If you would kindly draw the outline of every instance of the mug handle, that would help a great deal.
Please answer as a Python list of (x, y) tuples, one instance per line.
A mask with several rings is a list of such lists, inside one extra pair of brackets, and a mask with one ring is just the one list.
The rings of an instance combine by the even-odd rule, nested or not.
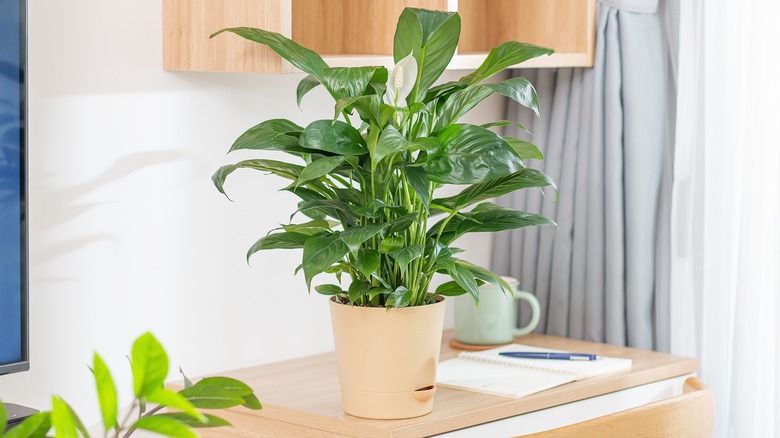
[(530, 304), (532, 313), (531, 320), (525, 327), (519, 328), (515, 328), (513, 331), (513, 336), (517, 337), (531, 333), (538, 325), (540, 318), (540, 305), (538, 299), (532, 294), (528, 292), (515, 290), (515, 299), (521, 299), (525, 300)]

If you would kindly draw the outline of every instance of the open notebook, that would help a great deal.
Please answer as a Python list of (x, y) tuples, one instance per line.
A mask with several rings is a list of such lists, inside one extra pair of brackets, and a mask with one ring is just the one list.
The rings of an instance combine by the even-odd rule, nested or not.
[(522, 359), (499, 356), (498, 353), (504, 351), (532, 351), (557, 352), (561, 351), (516, 344), (512, 344), (493, 349), (477, 352), (461, 352), (458, 357), (440, 363), (437, 372), (437, 384), (443, 387), (449, 387), (511, 397), (522, 397), (570, 382), (613, 372), (629, 370), (632, 363), (630, 359), (603, 357), (593, 361), (575, 361), (544, 359)]

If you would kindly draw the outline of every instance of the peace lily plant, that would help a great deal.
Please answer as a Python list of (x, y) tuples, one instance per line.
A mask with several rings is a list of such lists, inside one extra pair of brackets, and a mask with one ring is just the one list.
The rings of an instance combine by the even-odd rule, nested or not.
[[(477, 126), (457, 121), (493, 92), (510, 98), (539, 114), (537, 93), (527, 79), (518, 77), (491, 84), (485, 81), (506, 68), (538, 56), (551, 54), (553, 50), (519, 42), (507, 42), (492, 49), (480, 67), (456, 81), (434, 85), (452, 58), (460, 36), (460, 17), (455, 13), (406, 8), (400, 16), (394, 39), (395, 67), (329, 67), (318, 54), (274, 32), (245, 27), (224, 29), (214, 34), (229, 32), (269, 47), (307, 75), (297, 87), (298, 105), (305, 93), (322, 84), (336, 101), (333, 120), (317, 120), (303, 127), (284, 119), (266, 120), (249, 129), (236, 140), (229, 151), (246, 149), (280, 151), (293, 156), (291, 161), (251, 159), (220, 167), (212, 178), (218, 190), (224, 194), (224, 180), (237, 169), (246, 168), (269, 172), (291, 181), (284, 189), (301, 199), (293, 216), (304, 215), (309, 219), (283, 225), (258, 240), (247, 252), (247, 259), (260, 250), (303, 248), (302, 269), (309, 290), (314, 277), (322, 273), (335, 274), (340, 284), (345, 273), (351, 280), (346, 290), (341, 284), (316, 285), (315, 291), (355, 306), (382, 307), (406, 307), (430, 304), (440, 296), (470, 295), (479, 302), (478, 285), (489, 282), (509, 292), (509, 286), (496, 274), (455, 256), (462, 250), (451, 246), (464, 233), (499, 231), (555, 223), (536, 214), (501, 207), (487, 200), (521, 189), (553, 186), (547, 174), (524, 166), (524, 160), (543, 158), (537, 147), (525, 141), (497, 134), (489, 128), (519, 124), (506, 120)], [(437, 198), (437, 190), (448, 184), (465, 185), (458, 195)], [(452, 278), (432, 291), (428, 290), (435, 272)]]

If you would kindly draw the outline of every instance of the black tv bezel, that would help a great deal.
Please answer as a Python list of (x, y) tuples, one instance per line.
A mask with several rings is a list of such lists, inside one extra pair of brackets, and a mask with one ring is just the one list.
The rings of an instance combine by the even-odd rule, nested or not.
[(20, 4), (19, 14), (20, 26), (20, 125), (20, 146), (19, 150), (20, 158), (20, 228), (21, 238), (20, 242), (21, 250), (20, 258), (21, 272), (21, 291), (20, 307), (21, 317), (21, 359), (15, 363), (0, 364), (0, 375), (26, 371), (30, 369), (29, 344), (29, 326), (28, 253), (28, 184), (27, 176), (28, 172), (27, 165), (28, 148), (27, 123), (28, 114), (27, 35), (27, 0), (19, 0)]

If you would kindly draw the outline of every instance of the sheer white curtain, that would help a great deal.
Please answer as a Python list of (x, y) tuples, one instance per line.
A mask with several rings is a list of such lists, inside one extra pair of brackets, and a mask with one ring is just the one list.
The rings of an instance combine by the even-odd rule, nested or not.
[(780, 81), (780, 2), (773, 0), (736, 1), (730, 0), (691, 0), (680, 2), (680, 40), (677, 121), (672, 216), (671, 311), (672, 353), (699, 357), (701, 376), (717, 394), (717, 436), (750, 437), (780, 437), (780, 297)]

